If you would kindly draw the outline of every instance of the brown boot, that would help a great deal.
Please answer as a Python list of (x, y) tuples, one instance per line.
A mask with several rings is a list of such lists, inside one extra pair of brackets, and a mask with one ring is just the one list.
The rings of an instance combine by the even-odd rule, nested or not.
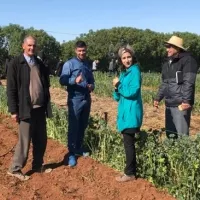
[(121, 182), (125, 182), (129, 181), (136, 180), (136, 177), (133, 175), (128, 175), (124, 174), (124, 175), (117, 177), (116, 176), (116, 181)]
[(21, 170), (17, 170), (19, 171), (12, 172), (8, 171), (7, 173), (10, 177), (11, 176), (15, 177), (22, 181), (26, 181), (30, 179), (30, 177), (26, 175), (23, 174)]

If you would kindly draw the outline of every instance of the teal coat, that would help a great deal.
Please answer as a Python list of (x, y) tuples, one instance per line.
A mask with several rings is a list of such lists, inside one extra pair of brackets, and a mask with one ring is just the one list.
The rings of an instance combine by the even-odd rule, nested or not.
[(142, 124), (143, 114), (143, 107), (141, 95), (141, 75), (140, 70), (137, 64), (134, 64), (125, 71), (120, 74), (118, 89), (118, 90), (114, 92), (113, 96), (116, 101), (118, 101), (118, 110), (117, 123), (117, 127), (120, 132), (127, 128), (140, 128)]

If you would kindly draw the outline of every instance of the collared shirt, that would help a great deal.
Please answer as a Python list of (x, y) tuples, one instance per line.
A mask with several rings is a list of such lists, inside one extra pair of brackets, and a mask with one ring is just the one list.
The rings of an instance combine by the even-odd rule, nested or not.
[[(95, 86), (94, 81), (95, 83), (93, 75), (89, 62), (86, 60), (82, 61), (77, 58), (78, 57), (73, 57), (73, 58), (69, 60), (63, 65), (63, 69), (60, 77), (60, 81), (61, 85), (63, 85), (67, 86), (67, 90), (70, 97), (81, 96), (89, 95), (90, 91), (88, 88), (88, 84), (90, 84), (93, 90)], [(82, 76), (82, 80), (80, 83), (76, 83), (76, 78), (80, 75)]]
[(32, 57), (31, 57), (24, 54), (23, 54), (28, 64), (34, 64), (35, 62), (33, 55)]

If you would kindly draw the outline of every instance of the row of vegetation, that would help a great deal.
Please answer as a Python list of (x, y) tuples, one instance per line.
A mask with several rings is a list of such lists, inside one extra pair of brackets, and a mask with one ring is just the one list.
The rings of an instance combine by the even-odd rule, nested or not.
[[(138, 176), (147, 179), (158, 187), (167, 189), (172, 195), (181, 200), (196, 200), (200, 199), (200, 136), (193, 138), (187, 137), (176, 140), (163, 139), (163, 131), (155, 130), (148, 132), (144, 130), (139, 134), (137, 136), (136, 144), (138, 168)], [(122, 139), (118, 133), (114, 132), (112, 128), (107, 125), (104, 120), (103, 120), (97, 116), (92, 116), (86, 133), (85, 144), (91, 151), (91, 157), (118, 170), (123, 170), (125, 162), (124, 151)], [(53, 104), (53, 118), (47, 120), (48, 136), (59, 141), (63, 144), (66, 144), (67, 137), (66, 135), (68, 123), (66, 110), (61, 109)], [(152, 103), (152, 97), (155, 93), (160, 81), (160, 74), (143, 73), (143, 101), (147, 103)], [(105, 73), (95, 72), (96, 86), (95, 91), (97, 95), (106, 96), (111, 96), (112, 92), (112, 77), (110, 77)], [(0, 112), (7, 115), (7, 100), (4, 86), (0, 86)], [(57, 78), (54, 77), (50, 79), (52, 87), (60, 87), (60, 85)], [(198, 96), (200, 91), (199, 82), (199, 77), (198, 75), (196, 91)], [(196, 110), (199, 110), (199, 105), (195, 104)]]
[[(147, 103), (153, 105), (153, 100), (157, 92), (159, 85), (161, 82), (161, 74), (159, 73), (142, 73), (142, 95), (143, 103)], [(109, 77), (107, 73), (98, 72), (94, 72), (95, 82), (95, 88), (94, 93), (99, 96), (104, 97), (112, 97), (113, 90), (112, 81), (114, 77), (114, 75)], [(200, 113), (200, 101), (197, 100), (200, 98), (200, 74), (197, 75), (196, 86), (196, 100), (195, 102), (193, 111)], [(57, 77), (51, 77), (51, 86), (56, 88), (60, 87), (63, 88), (59, 83), (59, 78)]]
[(87, 33), (81, 34), (74, 40), (66, 42), (64, 42), (61, 44), (52, 36), (48, 34), (43, 30), (37, 30), (32, 27), (26, 29), (19, 25), (15, 24), (11, 24), (7, 26), (0, 27), (0, 72), (4, 70), (3, 68), (5, 64), (6, 58), (10, 58), (17, 55), (21, 52), (21, 46), (24, 36), (30, 34), (36, 37), (38, 41), (38, 51), (43, 51), (46, 56), (49, 65), (51, 69), (55, 67), (56, 63), (59, 59), (66, 60), (70, 59), (74, 54), (74, 46), (75, 40), (80, 39), (85, 41), (88, 45), (88, 55), (91, 60), (100, 60), (99, 70), (103, 71), (107, 70), (108, 66), (109, 57), (110, 53), (116, 53), (116, 52), (120, 45), (128, 43), (135, 49), (137, 57), (141, 65), (142, 71), (160, 71), (160, 67), (166, 52), (163, 43), (170, 38), (172, 34), (175, 34), (182, 37), (185, 41), (184, 46), (188, 48), (192, 53), (197, 60), (198, 63), (200, 63), (200, 37), (199, 35), (187, 32), (175, 32), (171, 34), (167, 34), (155, 32), (148, 29), (147, 30), (143, 30), (130, 27), (115, 27), (111, 29), (104, 29), (95, 31), (91, 30)]
[[(138, 176), (147, 179), (155, 185), (166, 189), (177, 198), (186, 200), (199, 199), (200, 176), (198, 169), (199, 169), (200, 159), (199, 153), (200, 147), (199, 143), (200, 137), (193, 141), (187, 138), (175, 141), (166, 140), (160, 141), (161, 133), (157, 131), (152, 132), (147, 134), (144, 130), (140, 135), (137, 136), (137, 150), (138, 172)], [(122, 171), (124, 167), (124, 151), (122, 143), (122, 138), (108, 127), (103, 120), (97, 117), (91, 117), (89, 126), (86, 133), (85, 143), (91, 151), (93, 158), (114, 168)], [(47, 124), (49, 137), (60, 141), (61, 143), (66, 144), (66, 132), (67, 128), (66, 111), (57, 108), (54, 104), (53, 109), (54, 118), (48, 119)], [(5, 90), (2, 86), (0, 92), (1, 99), (0, 104), (0, 109), (2, 113), (7, 114), (6, 109), (7, 111)]]
[[(151, 132), (142, 131), (138, 136), (136, 144), (137, 150), (138, 176), (147, 179), (158, 187), (165, 188), (173, 195), (180, 200), (200, 200), (200, 136), (193, 138), (181, 138), (177, 140), (163, 140), (162, 131), (155, 130)], [(165, 55), (165, 50), (163, 45), (163, 41), (168, 40), (172, 34), (157, 33), (150, 30), (142, 30), (129, 27), (118, 27), (120, 28), (104, 29), (93, 32), (91, 29), (87, 34), (82, 34), (75, 40), (82, 39), (88, 44), (88, 55), (91, 60), (100, 59), (99, 71), (106, 71), (109, 59), (109, 53), (116, 52), (121, 44), (128, 43), (135, 49), (142, 71), (160, 71), (160, 66)], [(15, 24), (11, 24), (0, 28), (0, 74), (4, 73), (5, 67), (5, 59), (18, 55), (21, 50), (21, 44), (24, 36), (30, 34), (37, 37), (39, 49), (45, 52), (49, 64), (53, 68), (59, 59), (67, 60), (74, 55), (74, 41), (64, 42), (61, 44), (53, 37), (49, 35), (43, 30), (37, 30), (32, 27), (27, 29)], [(89, 126), (86, 134), (85, 143), (91, 151), (91, 156), (95, 159), (112, 167), (119, 170), (123, 170), (125, 161), (124, 158), (124, 149), (122, 143), (122, 138), (117, 134), (101, 119), (97, 116), (92, 116), (90, 120)], [(53, 110), (54, 118), (47, 120), (49, 137), (57, 140), (66, 145), (66, 133), (68, 124), (66, 118), (67, 114), (65, 110), (59, 108), (53, 104)], [(143, 80), (142, 93), (144, 103), (152, 104), (152, 100), (156, 93), (160, 80), (160, 74), (156, 73), (142, 73)], [(97, 95), (111, 97), (113, 89), (112, 84), (113, 77), (108, 77), (107, 73), (95, 72), (96, 87), (95, 92)], [(183, 37), (185, 42), (184, 46), (188, 47), (200, 64), (200, 35), (185, 32), (172, 33)], [(7, 99), (4, 87), (0, 86), (0, 113), (7, 114)], [(196, 98), (200, 98), (200, 75), (197, 75)], [(50, 80), (53, 87), (60, 87), (58, 79), (54, 77)], [(200, 112), (200, 102), (195, 101), (194, 111)]]

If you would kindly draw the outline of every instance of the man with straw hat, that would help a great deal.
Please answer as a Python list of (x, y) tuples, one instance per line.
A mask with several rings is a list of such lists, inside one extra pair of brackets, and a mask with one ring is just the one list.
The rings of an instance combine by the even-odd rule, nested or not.
[(154, 101), (154, 107), (158, 108), (159, 102), (163, 99), (165, 99), (165, 104), (166, 108), (165, 113), (165, 125), (167, 137), (171, 137), (178, 138), (178, 136), (189, 136), (189, 130), (191, 114), (192, 107), (194, 103), (195, 86), (196, 76), (198, 69), (197, 63), (195, 60), (183, 45), (183, 39), (177, 36), (173, 36), (167, 41), (165, 41), (165, 45), (167, 53), (167, 58), (162, 67), (162, 82), (159, 88), (158, 92)]

